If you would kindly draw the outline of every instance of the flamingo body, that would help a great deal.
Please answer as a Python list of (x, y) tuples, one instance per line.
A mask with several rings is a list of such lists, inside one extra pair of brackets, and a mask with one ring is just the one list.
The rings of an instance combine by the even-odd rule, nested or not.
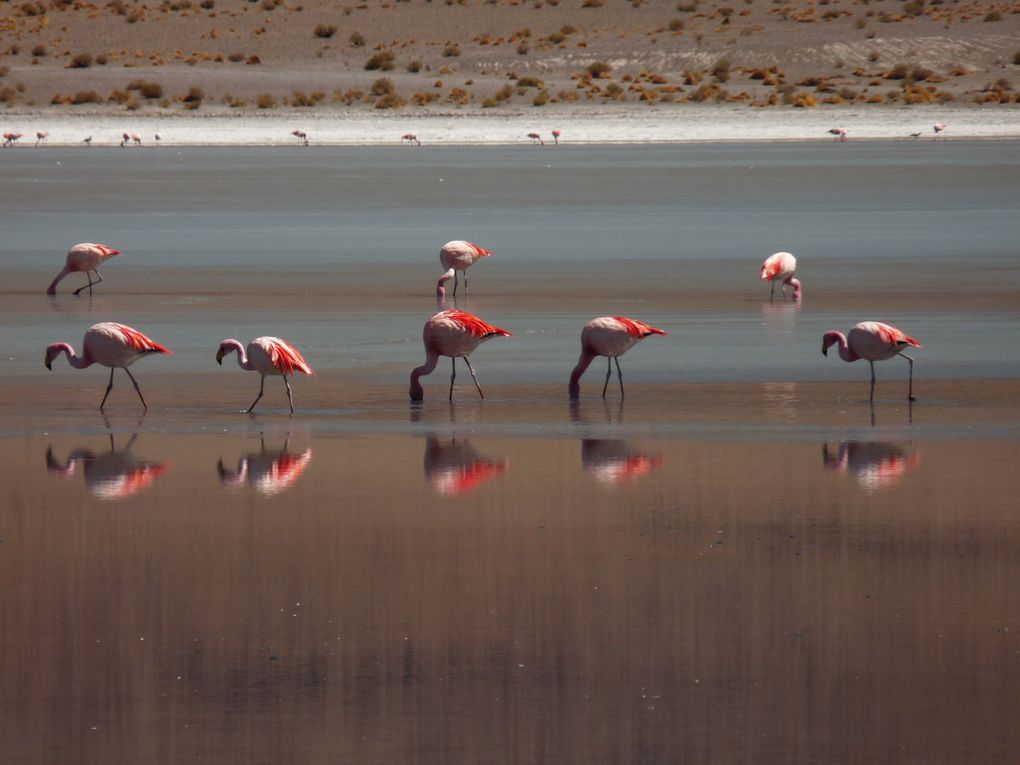
[(551, 132), (551, 134), (554, 139), (554, 143), (558, 145), (558, 141), (562, 134), (560, 130), (556, 129)]
[(416, 135), (412, 133), (406, 133), (401, 137), (401, 141), (404, 142), (406, 141), (409, 145), (412, 144), (419, 146), (422, 144)]
[(537, 143), (544, 146), (544, 142), (539, 134), (535, 132), (527, 133), (527, 137), (531, 140), (532, 143)]
[[(92, 295), (92, 285), (101, 282), (102, 278), (97, 269), (99, 264), (110, 258), (122, 253), (106, 245), (91, 243), (80, 243), (73, 246), (67, 253), (64, 269), (56, 276), (47, 289), (47, 294), (52, 295), (56, 293), (56, 286), (64, 277), (73, 272), (85, 272), (88, 279), (88, 284), (80, 288), (73, 293), (77, 294), (87, 288)], [(92, 281), (90, 273), (94, 271), (98, 278), (96, 282)]]
[(308, 136), (307, 132), (299, 129), (291, 131), (291, 135), (295, 136), (302, 142), (304, 146), (308, 146), (309, 144)]
[(912, 373), (913, 359), (902, 352), (910, 346), (921, 348), (921, 343), (891, 325), (873, 321), (865, 321), (854, 326), (846, 336), (836, 331), (826, 332), (823, 337), (822, 353), (826, 355), (829, 347), (838, 343), (840, 358), (849, 363), (861, 359), (868, 361), (871, 367), (871, 387), (870, 400), (873, 400), (875, 381), (874, 362), (889, 359), (898, 355), (908, 359), (910, 372), (910, 381), (908, 389), (908, 400), (914, 400), (912, 393)]
[(455, 240), (446, 243), (440, 250), (439, 257), (442, 267), (446, 270), (437, 283), (436, 297), (441, 299), (445, 297), (445, 290), (444, 283), (453, 277), (455, 282), (453, 294), (455, 297), (458, 283), (457, 276), (457, 271), (464, 271), (465, 293), (468, 288), (466, 271), (469, 267), (482, 258), (494, 255), (494, 253), (468, 241), (460, 240)]
[(14, 132), (4, 132), (3, 135), (3, 146), (8, 147), (13, 147), (15, 142), (20, 139), (23, 135), (22, 133)]
[(593, 319), (584, 326), (581, 333), (581, 354), (578, 362), (571, 374), (568, 391), (571, 398), (579, 398), (580, 391), (579, 382), (581, 377), (596, 356), (606, 356), (609, 363), (606, 379), (602, 394), (604, 399), (607, 388), (613, 361), (616, 363), (621, 392), (623, 397), (622, 373), (619, 366), (618, 357), (623, 354), (641, 340), (653, 334), (666, 335), (666, 332), (634, 319), (618, 316), (608, 316)]
[(467, 358), (482, 342), (497, 336), (511, 336), (510, 332), (491, 325), (471, 314), (463, 311), (452, 309), (436, 313), (424, 324), (422, 337), (426, 353), (426, 363), (411, 372), (409, 398), (418, 401), (423, 400), (424, 392), (419, 378), (432, 372), (437, 365), (440, 355), (452, 358), (453, 366), (449, 395), (452, 401), (456, 359), (463, 358), (471, 373), (480, 396), (485, 398), (477, 381), (477, 375)]
[(92, 326), (86, 332), (83, 339), (82, 353), (80, 357), (68, 343), (55, 343), (47, 346), (44, 363), (48, 369), (52, 369), (52, 363), (61, 353), (65, 353), (71, 366), (78, 369), (97, 364), (111, 368), (110, 381), (100, 406), (102, 411), (113, 384), (113, 373), (116, 368), (123, 368), (131, 380), (145, 409), (147, 405), (136, 380), (127, 368), (144, 356), (159, 353), (172, 355), (170, 350), (152, 340), (142, 333), (128, 326), (113, 322), (104, 322)]
[(49, 135), (48, 131), (43, 130), (41, 131), (37, 131), (36, 135), (37, 137), (36, 146), (38, 146), (41, 142), (45, 142)]
[(933, 125), (933, 131), (936, 138), (943, 131), (947, 128), (947, 125), (943, 123), (937, 123)]
[(845, 128), (839, 127), (835, 127), (837, 128), (832, 128), (827, 131), (830, 134), (834, 135), (836, 140), (840, 142), (845, 142), (847, 139), (847, 132)]
[(777, 280), (782, 284), (782, 291), (785, 299), (785, 291), (787, 284), (793, 288), (792, 298), (796, 300), (801, 298), (801, 282), (795, 278), (797, 263), (795, 256), (788, 252), (777, 252), (767, 258), (762, 264), (760, 276), (761, 280), (768, 280), (771, 284), (770, 298), (774, 296), (774, 287)]
[(265, 376), (282, 376), (287, 390), (291, 414), (294, 410), (291, 386), (287, 378), (299, 371), (309, 376), (315, 373), (295, 347), (280, 338), (270, 336), (256, 337), (245, 347), (236, 339), (226, 339), (221, 343), (216, 355), (217, 362), (221, 364), (224, 356), (236, 351), (238, 356), (238, 364), (242, 369), (259, 372), (261, 376), (260, 394), (246, 411), (251, 412), (264, 393)]

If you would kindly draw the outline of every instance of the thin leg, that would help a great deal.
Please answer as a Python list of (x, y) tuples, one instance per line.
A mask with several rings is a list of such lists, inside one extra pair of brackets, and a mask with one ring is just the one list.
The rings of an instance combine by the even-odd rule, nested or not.
[(905, 354), (899, 352), (898, 356), (899, 355), (908, 360), (909, 366), (908, 401), (914, 401), (916, 400), (912, 393), (912, 381), (913, 359)]
[(143, 405), (143, 408), (147, 411), (148, 408), (140, 389), (139, 385), (127, 367), (124, 367), (124, 370), (127, 374), (131, 380), (136, 391)]
[(456, 375), (456, 367), (455, 363), (456, 359), (455, 357), (451, 357), (452, 365), (452, 370), (449, 394), (448, 398), (452, 402), (453, 391), (454, 387), (454, 383)]
[(465, 280), (464, 278), (465, 286), (465, 293), (466, 297), (469, 294), (468, 285), (467, 273), (465, 270)]
[(770, 283), (771, 287), (770, 292), (770, 301), (774, 299), (774, 287), (775, 283), (773, 279)]
[(106, 391), (99, 408), (102, 411), (108, 396), (113, 386), (113, 374), (115, 368), (111, 367), (110, 379)]
[(610, 380), (612, 369), (612, 358), (607, 356), (607, 372), (606, 376), (603, 390), (602, 395), (603, 399), (605, 398), (609, 380)]
[(261, 378), (259, 394), (251, 405), (246, 411), (246, 413), (251, 413), (260, 399), (262, 398), (264, 391), (264, 384), (265, 378), (264, 374)]
[(466, 356), (462, 358), (467, 365), (474, 381), (475, 386), (479, 393), (481, 398), (484, 399), (484, 395), (481, 389), (477, 378), (477, 374), (471, 365), (467, 357)]
[(455, 280), (453, 292), (453, 296), (456, 297), (457, 290), (458, 284), (458, 278), (456, 270), (455, 269), (454, 278)]
[(88, 280), (88, 284), (83, 286), (73, 292), (74, 295), (78, 295), (81, 291), (87, 288), (89, 290), (89, 294), (92, 295), (92, 287), (93, 283), (91, 277), (91, 272), (86, 270), (86, 275)]
[(624, 391), (622, 377), (622, 372), (618, 361), (618, 357), (613, 357), (616, 365), (621, 394), (621, 401), (624, 396)]
[(873, 402), (874, 389), (875, 385), (876, 377), (875, 379), (874, 362), (869, 360), (871, 371), (871, 385), (869, 399), (870, 402)]
[(291, 387), (286, 375), (283, 375), (283, 380), (286, 386), (291, 415), (293, 415), (295, 410), (294, 409), (292, 393)]

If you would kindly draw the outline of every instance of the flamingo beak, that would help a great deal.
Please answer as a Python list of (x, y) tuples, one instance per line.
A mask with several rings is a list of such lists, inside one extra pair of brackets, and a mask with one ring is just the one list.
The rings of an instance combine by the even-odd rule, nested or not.
[(823, 345), (822, 350), (823, 355), (827, 356), (827, 346), (825, 345)]
[(52, 371), (52, 359), (48, 356), (47, 356), (44, 361), (44, 365), (48, 370)]
[(216, 354), (216, 360), (218, 364), (222, 365), (222, 361), (224, 354), (223, 348), (219, 348)]

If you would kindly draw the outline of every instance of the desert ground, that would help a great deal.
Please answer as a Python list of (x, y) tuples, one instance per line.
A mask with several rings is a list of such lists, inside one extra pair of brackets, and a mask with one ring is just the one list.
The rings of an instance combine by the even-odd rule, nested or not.
[(651, 105), (674, 109), (693, 102), (752, 107), (809, 109), (829, 105), (1000, 105), (1020, 101), (1013, 84), (1020, 67), (1020, 2), (921, 0), (777, 0), (771, 2), (687, 0), (415, 0), (400, 2), (166, 0), (54, 1), (0, 3), (0, 99), (9, 114), (55, 112), (66, 115), (134, 112), (145, 114), (308, 112), (333, 113), (391, 110), (425, 114), (469, 113), (492, 114), (628, 107), (636, 112)]

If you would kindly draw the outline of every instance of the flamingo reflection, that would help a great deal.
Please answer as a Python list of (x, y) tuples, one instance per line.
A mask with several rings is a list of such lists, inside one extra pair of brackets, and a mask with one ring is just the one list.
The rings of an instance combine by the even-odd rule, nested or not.
[(585, 471), (603, 485), (614, 486), (626, 483), (648, 474), (662, 465), (664, 459), (660, 456), (651, 456), (634, 447), (625, 440), (615, 439), (596, 439), (588, 438), (582, 440), (581, 458)]
[(905, 473), (920, 464), (920, 455), (906, 446), (887, 442), (867, 442), (845, 441), (839, 444), (838, 450), (831, 450), (828, 444), (823, 444), (823, 461), (826, 469), (835, 472), (852, 474), (862, 488), (873, 491), (891, 486)]
[(168, 464), (150, 462), (138, 459), (130, 451), (138, 433), (132, 435), (124, 449), (116, 450), (114, 435), (109, 433), (110, 451), (97, 454), (87, 447), (74, 449), (65, 461), (56, 459), (52, 447), (47, 447), (46, 458), (47, 469), (51, 474), (71, 479), (80, 463), (86, 486), (91, 494), (102, 500), (116, 500), (128, 497), (145, 488), (168, 469)]
[(433, 435), (428, 435), (424, 458), (424, 474), (436, 493), (446, 496), (455, 496), (468, 493), (492, 478), (505, 472), (509, 465), (508, 460), (494, 460), (482, 457), (468, 441), (455, 439), (442, 442)]
[(310, 447), (298, 453), (289, 451), (289, 437), (285, 440), (282, 448), (277, 450), (266, 450), (264, 436), (260, 433), (260, 452), (243, 454), (238, 460), (237, 470), (233, 471), (226, 468), (222, 459), (218, 461), (217, 468), (221, 483), (225, 487), (233, 489), (240, 488), (249, 483), (257, 492), (266, 496), (273, 496), (287, 489), (295, 483), (312, 459), (312, 451)]

